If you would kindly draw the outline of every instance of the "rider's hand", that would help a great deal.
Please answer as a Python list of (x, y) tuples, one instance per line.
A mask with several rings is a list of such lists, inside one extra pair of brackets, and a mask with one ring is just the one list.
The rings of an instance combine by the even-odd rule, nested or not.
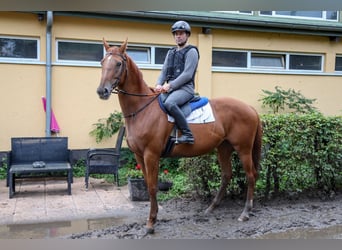
[(171, 86), (169, 85), (171, 84), (167, 83), (162, 86), (163, 92), (168, 92), (169, 91)]
[(157, 85), (155, 88), (156, 93), (157, 92), (161, 92), (163, 88), (161, 85)]

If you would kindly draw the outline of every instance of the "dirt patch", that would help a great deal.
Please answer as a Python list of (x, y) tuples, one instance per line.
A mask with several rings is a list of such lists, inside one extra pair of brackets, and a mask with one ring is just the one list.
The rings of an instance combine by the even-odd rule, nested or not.
[[(126, 223), (99, 230), (90, 231), (82, 233), (66, 236), (66, 238), (78, 239), (95, 238), (118, 239), (137, 239), (141, 238), (154, 239), (233, 239), (256, 238), (342, 238), (342, 205), (341, 207), (342, 196), (341, 192), (325, 196), (320, 196), (315, 193), (311, 193), (299, 196), (291, 196), (276, 198), (266, 201), (255, 201), (254, 208), (251, 213), (250, 220), (246, 222), (239, 222), (237, 219), (242, 211), (244, 204), (244, 200), (231, 197), (226, 197), (218, 208), (208, 215), (203, 214), (209, 203), (200, 200), (188, 199), (176, 199), (169, 201), (159, 203), (160, 207), (158, 215), (158, 221), (155, 226), (155, 233), (151, 235), (145, 233), (145, 224), (149, 209), (149, 203), (136, 203), (136, 213), (132, 214)], [(309, 232), (322, 232), (314, 234)]]

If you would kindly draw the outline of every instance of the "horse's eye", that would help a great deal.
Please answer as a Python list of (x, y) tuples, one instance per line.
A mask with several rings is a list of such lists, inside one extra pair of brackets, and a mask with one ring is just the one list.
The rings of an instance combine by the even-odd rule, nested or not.
[(122, 63), (121, 62), (117, 62), (116, 66), (119, 67), (120, 67)]

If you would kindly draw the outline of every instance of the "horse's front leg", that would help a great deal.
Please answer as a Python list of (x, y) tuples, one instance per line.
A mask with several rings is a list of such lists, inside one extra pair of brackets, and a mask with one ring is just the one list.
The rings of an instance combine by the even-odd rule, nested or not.
[(145, 181), (147, 185), (150, 199), (150, 210), (149, 217), (147, 221), (146, 228), (147, 233), (152, 234), (154, 233), (154, 225), (157, 221), (158, 207), (157, 199), (158, 183), (159, 160), (160, 159), (150, 156), (145, 156), (144, 159), (143, 169)]

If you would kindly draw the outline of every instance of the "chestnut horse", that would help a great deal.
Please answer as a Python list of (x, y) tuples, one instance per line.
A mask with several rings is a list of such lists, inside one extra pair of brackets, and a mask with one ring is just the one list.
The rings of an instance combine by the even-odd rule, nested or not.
[[(137, 163), (141, 165), (150, 198), (150, 211), (146, 227), (148, 233), (154, 233), (154, 225), (157, 219), (158, 207), (156, 195), (158, 188), (158, 181), (159, 161), (175, 124), (168, 122), (167, 116), (161, 109), (157, 100), (158, 93), (148, 86), (143, 79), (142, 73), (134, 62), (126, 53), (127, 40), (120, 46), (111, 46), (103, 39), (106, 54), (101, 62), (102, 68), (102, 74), (100, 84), (97, 89), (97, 93), (101, 99), (107, 100), (112, 92), (117, 94), (125, 121), (127, 143), (130, 149), (134, 153)], [(259, 116), (253, 108), (238, 100), (230, 98), (217, 98), (209, 100), (216, 121), (203, 124), (189, 124), (195, 139), (195, 144), (177, 144), (170, 153), (170, 157), (190, 157), (202, 155), (210, 152), (216, 148), (221, 171), (221, 185), (219, 191), (206, 212), (212, 211), (220, 202), (232, 177), (231, 157), (233, 150), (237, 151), (240, 160), (246, 173), (248, 184), (247, 197), (244, 209), (238, 220), (245, 221), (249, 219), (249, 213), (253, 205), (253, 196), (261, 154), (261, 145), (262, 129)]]

